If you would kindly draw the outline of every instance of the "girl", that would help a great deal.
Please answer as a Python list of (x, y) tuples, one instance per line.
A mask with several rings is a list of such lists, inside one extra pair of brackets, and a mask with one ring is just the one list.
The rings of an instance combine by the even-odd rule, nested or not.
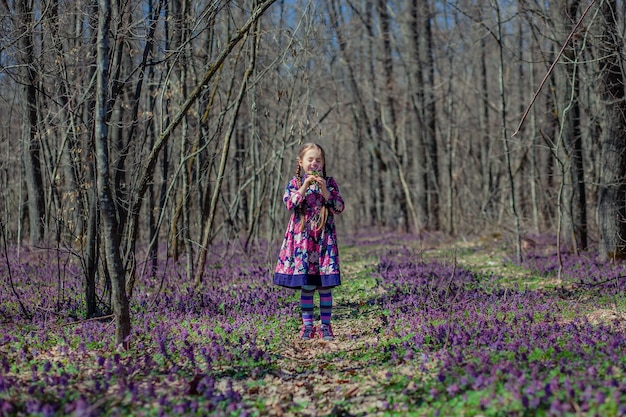
[(319, 293), (321, 325), (318, 334), (323, 340), (334, 340), (331, 325), (332, 301), (332, 288), (341, 284), (334, 215), (344, 211), (344, 202), (334, 179), (325, 175), (325, 152), (319, 144), (309, 143), (302, 146), (298, 154), (296, 174), (287, 184), (283, 198), (284, 203), (291, 214), (275, 270), (274, 284), (301, 290), (300, 302), (303, 322), (300, 337), (304, 340), (308, 340), (316, 336), (316, 328), (313, 324), (314, 296), (316, 289)]

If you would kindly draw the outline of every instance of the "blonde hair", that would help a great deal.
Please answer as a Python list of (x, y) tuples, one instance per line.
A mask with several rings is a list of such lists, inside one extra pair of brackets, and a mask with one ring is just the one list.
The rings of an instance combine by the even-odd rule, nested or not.
[[(319, 150), (322, 158), (322, 175), (326, 180), (326, 168), (325, 151), (318, 143), (309, 142), (302, 145), (298, 153), (298, 162), (295, 175), (298, 188), (302, 187), (302, 168), (300, 163), (308, 150), (317, 148)], [(321, 209), (319, 219), (316, 223), (317, 223), (314, 230), (317, 232), (323, 229), (326, 223), (328, 216), (328, 208), (324, 205)], [(303, 206), (301, 210), (302, 221), (300, 223), (298, 232), (302, 231), (304, 227), (304, 214), (305, 210)]]

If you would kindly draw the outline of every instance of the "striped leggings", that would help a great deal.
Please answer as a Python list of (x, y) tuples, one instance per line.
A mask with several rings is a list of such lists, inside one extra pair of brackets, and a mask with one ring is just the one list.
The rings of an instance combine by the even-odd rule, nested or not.
[(302, 319), (305, 326), (313, 324), (314, 308), (314, 299), (315, 291), (318, 291), (320, 299), (320, 317), (322, 324), (330, 324), (331, 320), (333, 302), (332, 301), (332, 288), (326, 287), (304, 286), (301, 291), (301, 296), (300, 300), (302, 315)]

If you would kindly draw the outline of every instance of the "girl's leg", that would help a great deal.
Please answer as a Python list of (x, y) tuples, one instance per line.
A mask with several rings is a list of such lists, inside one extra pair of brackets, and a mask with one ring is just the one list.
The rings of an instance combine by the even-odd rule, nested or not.
[(333, 304), (332, 295), (332, 288), (322, 287), (318, 289), (320, 297), (320, 312), (321, 320), (322, 324), (331, 324), (332, 308)]
[(300, 305), (301, 303), (302, 319), (303, 323), (300, 334), (300, 338), (304, 340), (308, 340), (314, 337), (316, 330), (313, 324), (313, 314), (314, 306), (313, 302), (315, 291), (315, 287), (303, 286), (301, 290)]
[(314, 301), (315, 287), (305, 286), (301, 290), (301, 295), (300, 300), (302, 319), (304, 326), (313, 326), (313, 321)]
[(317, 288), (320, 295), (320, 314), (322, 323), (319, 332), (319, 336), (324, 340), (333, 340), (334, 336), (331, 325), (332, 307), (332, 288)]

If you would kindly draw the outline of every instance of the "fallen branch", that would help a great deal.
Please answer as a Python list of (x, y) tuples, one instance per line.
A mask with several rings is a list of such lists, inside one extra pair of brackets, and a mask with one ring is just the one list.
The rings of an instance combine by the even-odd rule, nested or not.
[(613, 281), (617, 281), (617, 280), (626, 278), (626, 275), (622, 275), (617, 277), (609, 278), (608, 279), (598, 282), (594, 283), (590, 283), (580, 282), (580, 286), (581, 285), (589, 287), (595, 287), (609, 283)]
[(89, 318), (67, 323), (57, 326), (60, 327), (64, 327), (69, 326), (86, 323), (87, 322), (104, 320), (105, 319), (109, 319), (114, 317), (114, 314), (110, 314), (108, 315), (102, 316)]

